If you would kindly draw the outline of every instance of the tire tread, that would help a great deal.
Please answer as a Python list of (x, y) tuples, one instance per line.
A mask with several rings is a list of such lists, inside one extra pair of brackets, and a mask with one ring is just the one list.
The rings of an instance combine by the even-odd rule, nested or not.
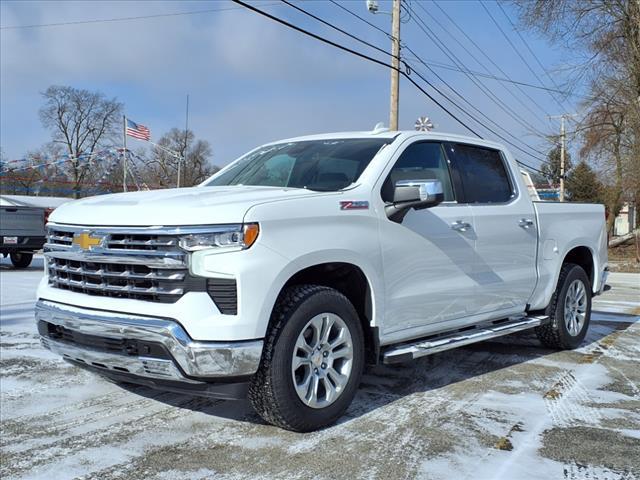
[(550, 317), (550, 322), (535, 328), (536, 335), (541, 343), (546, 347), (554, 349), (571, 349), (572, 347), (562, 337), (560, 333), (560, 327), (557, 322), (565, 320), (557, 318), (558, 312), (557, 313), (558, 304), (561, 299), (559, 295), (563, 288), (569, 275), (576, 267), (582, 269), (580, 266), (572, 263), (566, 263), (562, 266), (556, 288), (549, 304), (544, 313)]
[[(316, 428), (312, 424), (305, 422), (303, 418), (297, 417), (294, 407), (277, 401), (270, 372), (275, 348), (283, 328), (290, 316), (302, 302), (311, 296), (324, 292), (342, 297), (348, 301), (341, 293), (329, 287), (317, 285), (296, 285), (285, 290), (278, 300), (272, 314), (260, 365), (250, 384), (248, 394), (250, 402), (256, 412), (267, 422), (284, 429), (296, 431), (306, 431)], [(291, 420), (296, 417), (296, 421)]]

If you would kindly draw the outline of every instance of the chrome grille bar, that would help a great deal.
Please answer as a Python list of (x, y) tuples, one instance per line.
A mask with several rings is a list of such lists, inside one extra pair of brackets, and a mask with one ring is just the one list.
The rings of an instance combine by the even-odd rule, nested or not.
[(140, 287), (136, 287), (129, 285), (124, 285), (120, 287), (103, 283), (92, 283), (85, 280), (71, 280), (66, 278), (62, 278), (54, 275), (52, 278), (53, 282), (62, 285), (66, 285), (71, 287), (75, 287), (112, 292), (131, 293), (135, 293), (151, 295), (182, 295), (185, 291), (181, 288), (177, 288), (167, 289), (159, 287), (152, 287), (146, 288)]
[(127, 293), (154, 295), (182, 295), (184, 292), (182, 288), (167, 289), (160, 287), (151, 287), (145, 288), (128, 285), (120, 286), (116, 286), (103, 283), (98, 284), (85, 281), (86, 280), (73, 280), (59, 277), (54, 275), (55, 276), (49, 278), (56, 284), (82, 288), (83, 289)]
[(77, 267), (73, 267), (65, 264), (60, 265), (50, 261), (48, 265), (50, 269), (59, 272), (72, 273), (82, 275), (104, 277), (123, 279), (166, 280), (179, 281), (185, 279), (185, 273), (171, 272), (166, 273), (162, 271), (154, 272), (156, 273), (150, 272), (145, 274), (139, 273), (135, 273), (129, 270), (125, 270), (121, 272), (115, 272), (104, 269), (93, 270), (81, 266)]
[(129, 239), (115, 240), (112, 239), (108, 241), (109, 246), (117, 245), (130, 246), (156, 246), (173, 247), (177, 246), (177, 240), (155, 240), (137, 241)]
[(187, 268), (186, 259), (184, 255), (177, 255), (172, 258), (167, 256), (150, 254), (148, 251), (117, 251), (113, 254), (91, 251), (87, 253), (71, 249), (63, 250), (49, 250), (45, 248), (44, 255), (48, 258), (55, 258), (65, 260), (75, 260), (93, 263), (101, 263), (148, 266), (152, 268), (165, 268), (170, 269)]

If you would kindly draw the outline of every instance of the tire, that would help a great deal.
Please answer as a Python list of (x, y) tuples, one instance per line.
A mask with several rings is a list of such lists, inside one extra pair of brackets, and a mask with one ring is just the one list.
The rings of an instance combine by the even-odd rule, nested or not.
[(20, 269), (26, 268), (32, 263), (33, 253), (14, 252), (10, 254), (10, 258), (12, 263), (15, 268)]
[[(313, 285), (300, 285), (288, 288), (280, 297), (273, 311), (259, 369), (252, 379), (249, 389), (249, 399), (256, 412), (267, 422), (284, 429), (299, 432), (314, 431), (332, 424), (341, 417), (352, 401), (360, 382), (364, 365), (364, 335), (358, 315), (353, 306), (343, 294), (328, 287)], [(328, 324), (327, 341), (317, 341)], [(294, 370), (294, 355), (298, 359)]]
[[(556, 290), (552, 296), (551, 301), (544, 313), (551, 319), (549, 323), (536, 328), (536, 334), (543, 345), (555, 349), (573, 349), (578, 347), (584, 340), (590, 323), (592, 294), (590, 281), (584, 269), (576, 264), (567, 263), (562, 266)], [(580, 295), (583, 291), (582, 302), (573, 300)]]

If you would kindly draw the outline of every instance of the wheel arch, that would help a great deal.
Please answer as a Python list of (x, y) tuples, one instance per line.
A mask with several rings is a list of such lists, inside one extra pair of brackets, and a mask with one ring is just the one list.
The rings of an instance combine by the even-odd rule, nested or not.
[[(379, 352), (379, 341), (377, 327), (375, 326), (376, 304), (375, 288), (371, 281), (371, 274), (367, 275), (365, 268), (351, 261), (342, 259), (333, 261), (325, 261), (318, 263), (310, 263), (300, 267), (288, 274), (278, 290), (271, 304), (269, 312), (273, 310), (278, 299), (286, 289), (292, 286), (306, 284), (327, 286), (338, 291), (347, 297), (354, 307), (357, 313), (364, 332), (366, 357), (367, 363), (377, 363)], [(270, 327), (271, 320), (267, 326), (267, 331)]]
[(574, 247), (566, 253), (561, 264), (561, 266), (568, 263), (572, 263), (578, 265), (584, 269), (591, 283), (592, 290), (596, 282), (595, 273), (595, 254), (589, 247), (582, 245)]

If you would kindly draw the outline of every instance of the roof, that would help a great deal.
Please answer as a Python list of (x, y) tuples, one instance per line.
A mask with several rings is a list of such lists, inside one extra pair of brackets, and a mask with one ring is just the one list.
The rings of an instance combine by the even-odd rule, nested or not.
[(361, 138), (387, 138), (389, 139), (398, 137), (407, 138), (421, 137), (426, 139), (450, 141), (480, 145), (498, 149), (505, 150), (505, 148), (502, 144), (488, 140), (481, 139), (477, 137), (467, 136), (444, 132), (421, 132), (413, 130), (409, 130), (391, 131), (385, 128), (384, 130), (362, 131), (339, 132), (309, 135), (290, 138), (271, 142), (273, 144), (288, 142), (294, 142), (318, 140)]

